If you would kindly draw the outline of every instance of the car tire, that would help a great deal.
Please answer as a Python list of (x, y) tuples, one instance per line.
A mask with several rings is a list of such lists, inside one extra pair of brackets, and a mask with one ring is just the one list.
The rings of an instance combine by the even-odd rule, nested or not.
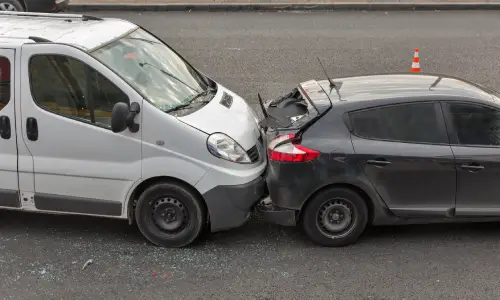
[(178, 248), (186, 246), (196, 240), (205, 224), (206, 220), (206, 212), (201, 200), (198, 195), (190, 189), (181, 185), (169, 182), (165, 182), (151, 186), (144, 191), (139, 198), (135, 210), (135, 216), (138, 227), (141, 232), (146, 239), (157, 246), (173, 248)]
[(24, 12), (25, 10), (23, 6), (20, 1), (14, 0), (0, 0), (0, 11), (13, 11)]
[(302, 223), (303, 228), (308, 237), (314, 242), (319, 245), (329, 247), (337, 247), (349, 245), (355, 243), (366, 227), (368, 219), (368, 208), (363, 198), (353, 190), (341, 188), (330, 188), (320, 192), (309, 201), (303, 212)]

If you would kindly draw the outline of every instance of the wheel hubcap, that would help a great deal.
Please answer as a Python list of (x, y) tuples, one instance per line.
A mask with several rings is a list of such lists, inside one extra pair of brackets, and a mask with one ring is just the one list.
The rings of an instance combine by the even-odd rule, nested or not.
[(0, 10), (3, 11), (16, 11), (16, 9), (12, 4), (8, 3), (0, 3)]
[(331, 200), (323, 204), (320, 209), (318, 215), (318, 224), (320, 228), (328, 234), (338, 234), (343, 232), (347, 230), (351, 227), (353, 219), (353, 214), (350, 203), (345, 200), (337, 199), (335, 200)]
[(188, 214), (184, 205), (179, 200), (172, 198), (163, 198), (155, 201), (152, 207), (152, 213), (153, 219), (156, 225), (161, 229), (169, 232), (182, 230), (186, 226), (188, 219)]

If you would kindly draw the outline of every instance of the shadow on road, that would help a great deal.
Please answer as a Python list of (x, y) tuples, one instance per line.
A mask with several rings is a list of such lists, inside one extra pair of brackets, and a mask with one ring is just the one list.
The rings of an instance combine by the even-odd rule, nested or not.
[[(80, 216), (49, 215), (34, 213), (26, 213), (7, 211), (0, 211), (0, 236), (4, 237), (22, 235), (41, 240), (61, 237), (76, 238), (82, 240), (91, 239), (97, 236), (104, 241), (112, 243), (144, 244), (145, 240), (135, 225), (129, 226), (127, 221), (111, 219)], [(389, 226), (368, 228), (359, 241), (358, 245), (380, 245), (397, 242), (402, 243), (410, 243), (426, 241), (430, 243), (447, 241), (463, 241), (478, 242), (492, 239), (497, 240), (500, 236), (500, 223), (467, 223), (462, 224), (443, 224), (421, 225)], [(208, 246), (221, 246), (259, 244), (289, 245), (293, 244), (296, 247), (315, 247), (303, 233), (300, 227), (284, 227), (273, 225), (253, 218), (242, 227), (227, 231), (215, 233), (205, 232), (193, 247), (198, 249)]]

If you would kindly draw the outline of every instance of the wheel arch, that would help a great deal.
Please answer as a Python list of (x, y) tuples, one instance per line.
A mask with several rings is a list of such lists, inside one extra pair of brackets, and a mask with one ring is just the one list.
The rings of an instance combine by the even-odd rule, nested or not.
[(193, 186), (187, 182), (181, 179), (175, 177), (169, 176), (156, 176), (147, 179), (139, 183), (134, 189), (127, 200), (126, 207), (127, 210), (126, 213), (129, 224), (133, 224), (135, 221), (134, 209), (137, 201), (140, 196), (147, 188), (156, 184), (168, 182), (170, 183), (174, 183), (188, 189), (198, 196), (207, 216), (207, 223), (209, 223), (210, 218), (208, 209), (204, 199), (200, 192)]

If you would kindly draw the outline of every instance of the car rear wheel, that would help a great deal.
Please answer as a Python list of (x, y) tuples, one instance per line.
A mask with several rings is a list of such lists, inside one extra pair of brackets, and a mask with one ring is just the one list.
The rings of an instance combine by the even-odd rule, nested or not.
[(21, 12), (25, 11), (24, 7), (23, 6), (19, 1), (15, 0), (0, 0), (0, 11), (17, 11)]
[(147, 240), (158, 246), (177, 248), (186, 246), (194, 241), (199, 235), (205, 223), (206, 217), (205, 209), (197, 195), (192, 191), (184, 186), (173, 183), (162, 183), (151, 186), (142, 193), (137, 202), (135, 210), (135, 215), (138, 227)]
[(339, 188), (332, 188), (319, 192), (307, 205), (303, 213), (302, 223), (305, 233), (316, 243), (323, 246), (334, 247), (343, 246), (355, 243), (366, 227), (368, 218), (368, 210), (364, 199), (357, 193), (349, 189)]

